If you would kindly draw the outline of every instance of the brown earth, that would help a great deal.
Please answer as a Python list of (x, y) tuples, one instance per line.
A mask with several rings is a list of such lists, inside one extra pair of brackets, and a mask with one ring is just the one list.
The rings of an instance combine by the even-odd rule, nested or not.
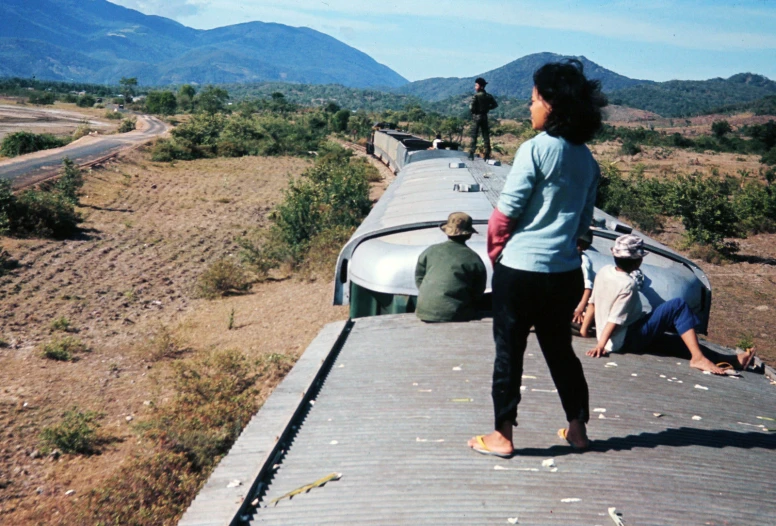
[[(9, 346), (0, 350), (0, 524), (67, 524), (65, 517), (72, 503), (113, 473), (139, 446), (132, 428), (149, 407), (143, 402), (164, 403), (168, 394), (163, 381), (171, 362), (155, 360), (149, 341), (163, 326), (183, 341), (189, 355), (220, 349), (239, 349), (251, 358), (275, 352), (296, 358), (326, 322), (347, 318), (347, 309), (330, 306), (332, 288), (327, 279), (304, 281), (294, 279), (256, 283), (249, 294), (212, 301), (193, 299), (195, 278), (214, 260), (236, 252), (235, 237), (264, 222), (271, 207), (280, 198), (290, 176), (298, 175), (311, 163), (297, 158), (256, 158), (204, 160), (167, 165), (148, 162), (148, 153), (134, 151), (115, 163), (87, 174), (83, 205), (85, 234), (79, 239), (63, 241), (0, 239), (1, 243), (22, 266), (0, 280), (0, 336)], [(42, 446), (39, 437), (42, 428), (58, 420), (63, 411), (73, 406), (102, 413), (101, 426), (115, 439), (100, 456), (36, 457)], [(64, 316), (91, 351), (80, 355), (78, 362), (56, 362), (40, 357), (40, 345), (65, 333), (51, 329), (52, 321)], [(235, 321), (234, 330), (227, 330), (231, 311)]]
[(120, 121), (105, 120), (104, 116), (107, 110), (95, 108), (80, 108), (74, 104), (57, 102), (53, 105), (41, 106), (17, 104), (15, 100), (0, 97), (0, 141), (7, 134), (22, 130), (37, 133), (45, 133), (60, 136), (71, 136), (78, 127), (85, 124), (102, 134), (110, 133), (116, 130)]

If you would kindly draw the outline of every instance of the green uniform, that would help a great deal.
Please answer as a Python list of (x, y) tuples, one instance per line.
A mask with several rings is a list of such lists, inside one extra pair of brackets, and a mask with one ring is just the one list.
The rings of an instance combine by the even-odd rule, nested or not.
[(471, 134), (470, 156), (473, 156), (476, 150), (476, 146), (477, 138), (480, 132), (482, 133), (484, 144), (485, 142), (485, 158), (490, 157), (491, 147), (489, 134), (488, 113), (490, 110), (495, 109), (498, 105), (494, 97), (483, 89), (474, 95), (470, 104), (470, 111), (472, 115), (473, 123)]
[(473, 318), (475, 314), (475, 304), (485, 291), (487, 275), (485, 266), (478, 254), (462, 242), (449, 241), (429, 247), (419, 257), (415, 272), (415, 281), (419, 291), (416, 314), (423, 321), (436, 322), (465, 321)]

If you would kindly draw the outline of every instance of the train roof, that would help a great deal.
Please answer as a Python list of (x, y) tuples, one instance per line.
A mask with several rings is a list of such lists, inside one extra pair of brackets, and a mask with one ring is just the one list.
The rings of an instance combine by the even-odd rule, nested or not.
[[(467, 244), (478, 253), (486, 264), (490, 278), (492, 271), (487, 255), (486, 238), (487, 222), (496, 204), (511, 166), (507, 165), (492, 165), (480, 159), (470, 160), (461, 152), (427, 150), (412, 153), (407, 163), (341, 252), (337, 265), (334, 296), (334, 304), (349, 304), (349, 283), (354, 283), (367, 289), (383, 293), (415, 295), (414, 268), (419, 255), (427, 246), (444, 241), (446, 237), (438, 228), (453, 211), (462, 211), (469, 214), (479, 232)], [(710, 284), (705, 274), (696, 264), (641, 232), (596, 208), (594, 214), (594, 242), (589, 254), (596, 270), (612, 262), (610, 251), (615, 238), (627, 231), (641, 236), (650, 252), (644, 263), (643, 272), (650, 280), (643, 302), (648, 309), (674, 297), (684, 297), (706, 324), (710, 307)], [(457, 191), (461, 188), (477, 188), (477, 191)]]
[[(259, 524), (507, 524), (610, 525), (609, 507), (622, 513), (625, 524), (770, 524), (776, 516), (776, 432), (776, 383), (770, 367), (765, 375), (745, 371), (740, 379), (708, 376), (689, 368), (686, 360), (661, 356), (615, 355), (603, 360), (584, 357), (593, 340), (574, 339), (575, 351), (583, 362), (591, 396), (590, 451), (578, 455), (556, 438), (556, 430), (565, 425), (565, 416), (534, 335), (529, 338), (523, 379), (524, 393), (515, 435), (516, 455), (508, 460), (479, 455), (466, 447), (467, 438), (493, 429), (490, 387), (493, 353), (491, 320), (446, 324), (424, 324), (411, 315), (388, 315), (328, 325), (256, 415), (181, 520), (180, 526)], [(309, 485), (337, 472), (342, 477), (317, 488)]]

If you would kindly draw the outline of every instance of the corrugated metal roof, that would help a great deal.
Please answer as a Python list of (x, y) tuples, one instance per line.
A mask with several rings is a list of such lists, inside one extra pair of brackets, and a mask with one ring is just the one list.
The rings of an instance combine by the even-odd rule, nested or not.
[[(563, 411), (533, 335), (525, 359), (525, 390), (516, 433), (517, 455), (509, 461), (480, 455), (465, 447), (468, 437), (491, 430), (490, 378), (494, 353), (490, 320), (457, 324), (425, 324), (408, 315), (358, 319), (322, 388), (262, 498), (262, 504), (337, 471), (343, 478), (267, 508), (256, 509), (250, 524), (503, 524), (516, 516), (521, 524), (612, 524), (606, 510), (612, 506), (624, 514), (626, 524), (773, 524), (776, 513), (776, 484), (773, 477), (776, 466), (776, 434), (762, 429), (776, 423), (759, 417), (776, 418), (776, 389), (764, 376), (747, 372), (742, 379), (711, 377), (690, 369), (686, 360), (653, 356), (624, 355), (598, 360), (582, 357), (591, 393), (591, 408), (606, 410), (592, 413), (589, 429), (594, 449), (579, 455), (556, 439), (556, 430), (565, 424)], [(574, 346), (580, 356), (593, 342), (577, 339)], [(543, 459), (555, 459), (556, 473), (542, 466)]]

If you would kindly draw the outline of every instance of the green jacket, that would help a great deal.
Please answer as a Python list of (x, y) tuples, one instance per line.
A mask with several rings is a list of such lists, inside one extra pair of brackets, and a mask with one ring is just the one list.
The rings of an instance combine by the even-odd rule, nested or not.
[(470, 104), (470, 112), (474, 115), (486, 115), (489, 111), (498, 107), (498, 104), (493, 96), (483, 89), (474, 95)]
[(449, 241), (429, 247), (419, 257), (415, 272), (415, 281), (419, 291), (416, 314), (420, 320), (433, 322), (466, 321), (475, 316), (475, 304), (485, 291), (487, 275), (485, 266), (478, 254), (463, 243)]

